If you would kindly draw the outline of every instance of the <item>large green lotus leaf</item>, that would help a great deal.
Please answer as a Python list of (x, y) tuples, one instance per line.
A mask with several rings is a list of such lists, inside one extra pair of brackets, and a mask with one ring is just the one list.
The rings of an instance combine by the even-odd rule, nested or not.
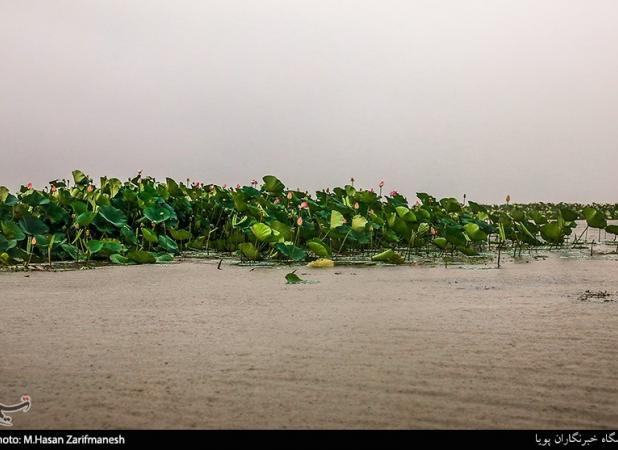
[(485, 232), (481, 230), (478, 224), (472, 223), (468, 223), (464, 225), (464, 230), (468, 237), (473, 241), (477, 241), (477, 242), (486, 240), (487, 236)]
[(7, 239), (12, 240), (20, 241), (26, 238), (26, 234), (22, 230), (15, 222), (9, 220), (1, 222), (1, 226), (2, 232)]
[(4, 203), (8, 197), (10, 193), (9, 189), (4, 186), (0, 186), (0, 203)]
[(538, 211), (534, 210), (530, 210), (529, 213), (530, 218), (538, 225), (542, 225), (547, 223), (548, 221), (546, 217)]
[(97, 215), (97, 213), (91, 211), (87, 211), (78, 215), (75, 220), (76, 223), (81, 226), (87, 226), (91, 224), (93, 222)]
[(70, 206), (74, 212), (74, 213), (78, 215), (84, 213), (88, 211), (88, 204), (82, 201), (78, 200), (73, 200), (70, 204)]
[(73, 178), (76, 185), (86, 185), (90, 183), (90, 180), (87, 175), (85, 175), (82, 171), (78, 170), (73, 170), (75, 171), (72, 171)]
[(418, 219), (419, 216), (421, 220), (429, 222), (431, 221), (432, 217), (431, 213), (426, 209), (424, 208), (418, 208), (414, 210)]
[(125, 265), (134, 263), (130, 260), (130, 259), (120, 254), (111, 254), (109, 257), (110, 261), (115, 264)]
[(269, 224), (271, 228), (276, 231), (279, 232), (282, 238), (287, 241), (292, 239), (293, 234), (292, 230), (290, 226), (284, 223), (277, 220), (274, 221)]
[(164, 222), (172, 218), (173, 214), (170, 209), (160, 205), (155, 205), (144, 208), (144, 216), (150, 220), (151, 222), (156, 224)]
[(9, 254), (5, 252), (0, 252), (0, 264), (7, 265), (9, 265), (11, 258)]
[(598, 209), (590, 207), (585, 207), (583, 213), (588, 225), (593, 228), (605, 228), (607, 225), (607, 221), (605, 216), (603, 212)]
[(122, 237), (126, 243), (136, 246), (138, 245), (137, 237), (133, 231), (129, 226), (125, 226), (120, 229)]
[(525, 212), (520, 208), (514, 208), (510, 213), (511, 217), (516, 221), (524, 221), (525, 219)]
[(111, 235), (115, 233), (117, 229), (115, 226), (106, 220), (99, 214), (97, 215), (92, 223), (97, 230), (102, 233)]
[(418, 235), (422, 235), (426, 234), (430, 231), (431, 227), (428, 223), (425, 222), (421, 222), (418, 227), (417, 232)]
[(147, 228), (142, 228), (141, 231), (143, 236), (145, 240), (151, 243), (157, 243), (158, 241), (158, 236), (155, 231), (152, 230)]
[(104, 245), (103, 244), (100, 240), (94, 240), (94, 239), (86, 242), (86, 246), (91, 254), (95, 254), (102, 250)]
[(402, 219), (407, 222), (416, 222), (417, 218), (415, 214), (408, 208), (404, 206), (398, 206), (395, 208), (398, 216)]
[(172, 237), (177, 241), (184, 241), (188, 240), (192, 238), (192, 234), (188, 230), (180, 229), (177, 230), (172, 228), (169, 231)]
[(239, 244), (239, 249), (244, 256), (248, 259), (250, 260), (254, 260), (258, 259), (259, 255), (259, 251), (258, 250), (253, 243), (248, 242), (244, 242)]
[(405, 259), (401, 255), (397, 253), (392, 249), (388, 249), (371, 257), (372, 261), (385, 262), (393, 264), (401, 264), (405, 262)]
[(156, 255), (156, 262), (159, 263), (169, 263), (174, 261), (174, 257), (173, 254), (167, 253), (160, 253)]
[(453, 198), (444, 198), (439, 201), (442, 206), (448, 212), (456, 213), (461, 211), (461, 206), (457, 199)]
[(313, 239), (306, 242), (306, 247), (319, 257), (330, 257), (331, 253), (327, 246), (321, 241), (317, 239)]
[(448, 242), (446, 238), (442, 237), (437, 237), (431, 241), (434, 245), (443, 250), (445, 250)]
[(577, 212), (574, 209), (566, 207), (562, 207), (561, 209), (560, 207), (560, 213), (565, 221), (573, 221), (577, 220), (579, 216)]
[(158, 242), (160, 247), (169, 252), (173, 253), (177, 253), (178, 251), (178, 247), (175, 241), (171, 238), (165, 235), (161, 234), (158, 238)]
[(116, 178), (112, 178), (107, 181), (107, 186), (109, 190), (109, 193), (110, 199), (114, 198), (120, 190), (122, 186), (122, 182), (118, 179)]
[(551, 243), (558, 243), (562, 242), (563, 238), (563, 231), (561, 226), (556, 222), (549, 222), (541, 227), (541, 236), (547, 241)]
[(21, 197), (22, 202), (30, 206), (37, 206), (49, 204), (50, 202), (49, 198), (38, 191), (34, 190), (28, 194)]
[(0, 252), (5, 252), (15, 247), (18, 241), (14, 240), (7, 240), (4, 236), (0, 234)]
[(478, 253), (474, 248), (465, 246), (458, 246), (457, 249), (458, 250), (462, 253), (467, 256), (478, 256)]
[(352, 222), (351, 226), (354, 231), (364, 231), (365, 227), (368, 222), (366, 218), (360, 215), (356, 215), (352, 218)]
[(608, 233), (616, 235), (618, 235), (618, 225), (607, 225), (607, 227), (605, 229)]
[(46, 234), (49, 230), (48, 226), (41, 220), (30, 215), (26, 215), (19, 221), (19, 225), (24, 232), (29, 235)]
[(256, 223), (251, 226), (251, 230), (254, 235), (258, 240), (263, 242), (267, 240), (271, 237), (272, 233), (272, 229), (267, 225), (263, 223)]
[(62, 222), (66, 222), (68, 220), (69, 216), (66, 210), (54, 203), (51, 203), (45, 207), (45, 214), (48, 220), (53, 224), (58, 224)]
[(444, 237), (446, 237), (447, 241), (457, 246), (465, 246), (467, 241), (465, 236), (463, 232), (459, 228), (455, 226), (447, 226), (444, 230)]
[(274, 246), (281, 254), (291, 260), (297, 261), (301, 261), (306, 259), (306, 251), (290, 243), (287, 244), (283, 243), (278, 243)]
[(65, 253), (67, 253), (73, 260), (84, 259), (86, 259), (81, 256), (83, 256), (77, 247), (71, 244), (65, 243), (60, 245), (62, 246), (61, 247)]
[(148, 251), (142, 250), (132, 250), (127, 253), (127, 258), (136, 263), (141, 264), (151, 264), (156, 263), (156, 258), (154, 254)]
[(101, 241), (103, 245), (102, 252), (107, 255), (118, 253), (122, 253), (126, 250), (123, 244), (119, 241), (115, 239), (111, 239), (107, 238), (108, 239), (102, 239)]
[(286, 186), (276, 177), (271, 175), (263, 176), (264, 185), (264, 189), (268, 192), (276, 194), (279, 194), (283, 192)]
[(99, 207), (99, 215), (105, 219), (106, 221), (119, 228), (127, 225), (127, 218), (125, 214), (121, 210), (110, 205), (108, 205)]
[(356, 195), (356, 199), (362, 203), (366, 204), (370, 204), (376, 201), (378, 197), (377, 193), (369, 191), (359, 191)]
[(346, 219), (344, 217), (340, 212), (336, 210), (332, 210), (331, 212), (330, 223), (330, 229), (334, 229), (346, 223)]

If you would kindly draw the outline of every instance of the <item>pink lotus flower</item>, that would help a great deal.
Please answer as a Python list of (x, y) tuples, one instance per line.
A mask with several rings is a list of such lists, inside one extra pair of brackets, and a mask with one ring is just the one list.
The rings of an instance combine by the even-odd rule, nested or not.
[(381, 180), (378, 185), (380, 188), (383, 188), (384, 184), (384, 182), (385, 181)]
[(370, 187), (369, 192), (373, 193), (375, 191), (373, 190), (375, 189), (371, 188)]
[(298, 217), (296, 222), (298, 226), (302, 226), (303, 222), (302, 216), (301, 218), (300, 216)]
[(399, 195), (397, 194), (399, 193), (395, 190), (394, 190), (392, 191), (391, 191), (389, 195), (392, 197), (393, 196)]
[(236, 187), (236, 189), (240, 189), (241, 188), (240, 184), (237, 184)]
[(93, 187), (92, 185), (88, 185), (87, 190), (88, 193), (91, 193), (93, 191)]
[(420, 200), (417, 199), (415, 203), (415, 206), (419, 206), (423, 204), (421, 203)]
[(308, 209), (309, 207), (308, 203), (305, 201), (303, 201), (299, 206), (300, 209)]
[(28, 190), (29, 189), (32, 189), (33, 186), (31, 182), (30, 181), (27, 185)]
[(293, 195), (293, 194), (290, 190), (287, 194), (287, 199), (290, 200), (292, 199)]

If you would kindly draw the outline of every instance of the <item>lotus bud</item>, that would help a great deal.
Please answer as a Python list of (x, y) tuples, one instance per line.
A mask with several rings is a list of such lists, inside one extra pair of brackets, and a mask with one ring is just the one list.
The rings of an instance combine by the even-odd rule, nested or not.
[(303, 220), (301, 216), (298, 217), (296, 222), (298, 226), (302, 226), (303, 222)]
[(398, 192), (396, 190), (392, 190), (394, 191), (391, 191), (389, 195), (392, 197), (398, 195)]
[(33, 185), (30, 181), (27, 185), (28, 190), (29, 189), (32, 189)]
[(304, 201), (300, 204), (299, 208), (302, 209), (308, 209), (309, 207), (308, 203), (305, 201)]
[(88, 229), (87, 228), (85, 234), (88, 238), (90, 235), (90, 230)]
[(506, 202), (508, 205), (511, 199), (510, 195), (507, 195), (506, 198)]
[(92, 185), (88, 185), (87, 190), (88, 193), (91, 193), (93, 191), (93, 187)]
[(31, 242), (32, 246), (35, 246), (37, 242), (36, 237), (32, 237)]
[(379, 183), (379, 188), (383, 188), (384, 184), (384, 182), (382, 179)]
[(354, 207), (354, 209), (358, 210), (360, 206), (358, 202), (355, 202)]
[(272, 202), (275, 204), (279, 204), (280, 203), (280, 199), (278, 198), (274, 198), (276, 199)]
[(292, 199), (293, 195), (291, 191), (290, 190), (287, 194), (287, 199), (290, 200)]

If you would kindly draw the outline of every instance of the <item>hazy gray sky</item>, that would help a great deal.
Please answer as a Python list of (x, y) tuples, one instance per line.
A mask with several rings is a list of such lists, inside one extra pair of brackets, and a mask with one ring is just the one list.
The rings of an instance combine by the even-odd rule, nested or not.
[(354, 175), (358, 185), (371, 186), (384, 178), (387, 188), (410, 194), (420, 191), (487, 201), (501, 201), (508, 192), (515, 201), (618, 201), (618, 2), (614, 0), (455, 0), (449, 1), (209, 0), (0, 0), (0, 183), (14, 188), (30, 181), (39, 186), (54, 178), (69, 177), (72, 169), (80, 168), (97, 177), (104, 175), (126, 178), (142, 168), (146, 174), (229, 184), (246, 183), (265, 174), (275, 174), (292, 187), (312, 189), (346, 183)]

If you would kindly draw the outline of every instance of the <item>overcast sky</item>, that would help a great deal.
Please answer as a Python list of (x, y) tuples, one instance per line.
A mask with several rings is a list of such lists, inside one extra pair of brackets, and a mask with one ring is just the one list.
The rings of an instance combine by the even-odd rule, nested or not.
[(0, 183), (14, 188), (30, 181), (40, 186), (55, 178), (69, 177), (75, 167), (96, 176), (107, 175), (125, 179), (140, 169), (153, 176), (242, 185), (266, 174), (277, 174), (289, 187), (313, 189), (344, 184), (353, 176), (361, 186), (371, 187), (384, 178), (387, 188), (410, 194), (421, 191), (488, 202), (502, 201), (508, 192), (514, 201), (618, 201), (618, 2), (614, 0), (454, 0), (450, 1), (210, 0), (0, 0)]

